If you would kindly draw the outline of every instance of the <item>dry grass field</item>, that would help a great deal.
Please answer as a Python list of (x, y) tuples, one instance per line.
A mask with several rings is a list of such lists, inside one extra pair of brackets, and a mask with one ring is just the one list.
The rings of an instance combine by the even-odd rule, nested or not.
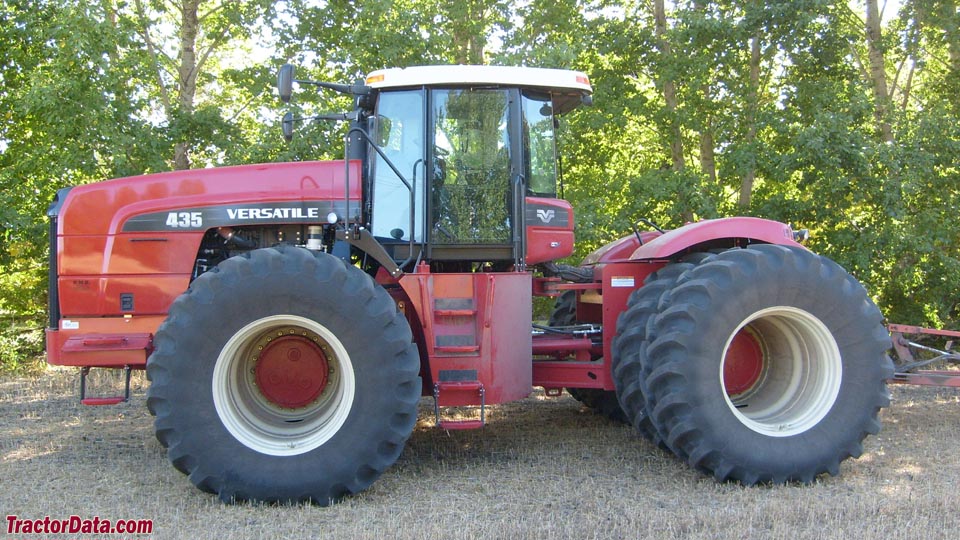
[[(868, 440), (863, 457), (845, 463), (840, 477), (823, 477), (814, 484), (751, 488), (713, 482), (640, 439), (630, 429), (585, 411), (571, 397), (547, 398), (537, 393), (523, 402), (492, 408), (486, 429), (476, 432), (447, 433), (431, 428), (430, 401), (424, 400), (421, 420), (398, 463), (369, 490), (334, 507), (241, 505), (229, 506), (198, 490), (169, 464), (152, 431), (152, 419), (144, 407), (145, 379), (138, 373), (131, 402), (111, 407), (84, 407), (78, 403), (75, 371), (48, 371), (38, 378), (0, 378), (0, 514), (30, 518), (82, 516), (109, 519), (153, 519), (155, 528), (149, 539), (329, 538), (548, 539), (632, 538), (841, 539), (957, 538), (960, 533), (960, 458), (957, 451), (960, 429), (960, 392), (950, 389), (893, 387), (894, 405), (883, 413), (884, 431)], [(47, 535), (43, 539), (79, 537)], [(119, 539), (122, 535), (92, 536)]]

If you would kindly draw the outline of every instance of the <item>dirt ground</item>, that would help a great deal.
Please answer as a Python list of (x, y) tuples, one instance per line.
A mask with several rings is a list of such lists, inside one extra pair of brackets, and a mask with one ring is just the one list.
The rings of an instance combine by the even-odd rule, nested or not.
[(749, 488), (714, 482), (647, 443), (628, 428), (583, 410), (572, 397), (548, 398), (538, 393), (522, 402), (493, 408), (483, 431), (448, 433), (432, 428), (429, 400), (422, 403), (421, 419), (400, 460), (367, 491), (331, 508), (308, 506), (225, 505), (197, 489), (170, 465), (153, 433), (152, 420), (144, 406), (146, 381), (137, 374), (131, 402), (111, 407), (86, 407), (78, 404), (76, 371), (49, 371), (39, 378), (0, 378), (0, 514), (32, 519), (53, 518), (152, 519), (155, 527), (149, 535), (6, 535), (6, 522), (0, 529), (2, 538), (219, 538), (381, 538), (588, 539), (593, 538), (842, 539), (957, 538), (960, 519), (957, 510), (960, 467), (956, 445), (960, 431), (960, 392), (952, 389), (893, 387), (893, 405), (883, 413), (884, 430), (868, 440), (862, 458), (845, 462), (840, 477), (823, 477), (813, 484)]

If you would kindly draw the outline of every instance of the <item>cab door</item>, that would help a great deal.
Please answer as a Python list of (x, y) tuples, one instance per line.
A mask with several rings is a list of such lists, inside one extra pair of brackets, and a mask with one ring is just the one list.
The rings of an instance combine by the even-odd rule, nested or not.
[(454, 89), (432, 89), (431, 95), (430, 124), (433, 128), (429, 159), (431, 166), (429, 247), (431, 259), (486, 261), (514, 261), (522, 251), (515, 228), (522, 210), (517, 208), (524, 197), (514, 195), (523, 180), (519, 175), (519, 142), (514, 134), (519, 134), (517, 102), (518, 90), (494, 88), (458, 88)]
[[(424, 241), (425, 159), (425, 131), (424, 90), (403, 90), (399, 91), (382, 92), (379, 97), (372, 132), (376, 144), (387, 159), (376, 152), (369, 153), (375, 158), (372, 164), (371, 232), (383, 242), (411, 242), (420, 243)], [(397, 171), (404, 176), (403, 180), (397, 175)], [(409, 189), (404, 180), (411, 185)]]

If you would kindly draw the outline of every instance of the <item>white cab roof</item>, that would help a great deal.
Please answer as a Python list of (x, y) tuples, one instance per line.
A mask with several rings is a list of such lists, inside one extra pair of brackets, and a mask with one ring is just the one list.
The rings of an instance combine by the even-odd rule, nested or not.
[(377, 89), (430, 86), (496, 85), (531, 88), (563, 93), (576, 93), (582, 95), (593, 93), (588, 77), (584, 73), (568, 70), (522, 67), (459, 65), (447, 66), (423, 66), (377, 70), (369, 74), (366, 80), (366, 85)]

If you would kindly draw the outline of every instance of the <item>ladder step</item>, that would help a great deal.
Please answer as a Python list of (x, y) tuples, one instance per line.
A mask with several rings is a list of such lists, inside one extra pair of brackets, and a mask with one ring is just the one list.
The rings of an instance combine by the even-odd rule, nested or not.
[[(465, 430), (482, 428), (485, 424), (486, 417), (485, 394), (485, 388), (479, 380), (464, 380), (462, 381), (446, 381), (435, 383), (434, 388), (435, 425), (446, 430)], [(442, 419), (440, 407), (441, 394), (460, 393), (475, 393), (479, 400), (479, 404), (462, 406), (473, 410), (479, 405), (479, 419), (455, 420)]]
[(434, 312), (439, 311), (448, 310), (452, 311), (469, 310), (473, 311), (475, 306), (473, 298), (434, 298)]
[(98, 406), (115, 405), (127, 401), (127, 399), (123, 396), (115, 396), (113, 397), (97, 397), (85, 398), (81, 400), (81, 404), (88, 406)]
[(435, 316), (476, 316), (476, 310), (472, 309), (435, 309), (434, 312)]
[(125, 381), (124, 395), (118, 396), (86, 397), (87, 385), (87, 376), (91, 368), (90, 366), (85, 366), (80, 369), (80, 403), (87, 406), (101, 406), (114, 405), (128, 401), (130, 396), (131, 368), (127, 364), (124, 368), (124, 383)]
[(484, 428), (485, 423), (481, 420), (459, 420), (455, 421), (451, 420), (443, 420), (439, 422), (439, 427), (445, 430), (467, 430)]
[(440, 353), (466, 353), (475, 352), (479, 351), (480, 346), (476, 345), (456, 345), (458, 346), (444, 345), (445, 346), (436, 345), (434, 351)]
[(480, 381), (446, 381), (437, 383), (437, 384), (441, 392), (452, 391), (478, 391), (484, 387)]

